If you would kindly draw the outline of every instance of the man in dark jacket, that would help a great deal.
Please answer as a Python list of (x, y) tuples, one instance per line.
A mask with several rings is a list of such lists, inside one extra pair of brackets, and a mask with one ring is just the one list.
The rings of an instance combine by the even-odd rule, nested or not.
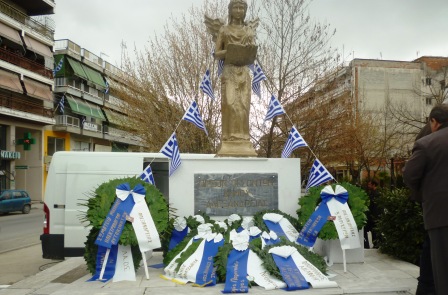
[(420, 139), (415, 142), (411, 158), (406, 163), (403, 174), (405, 183), (415, 192), (420, 192), (413, 195), (417, 201), (422, 202), (425, 228), (428, 232), (430, 238), (431, 256), (435, 286), (437, 294), (448, 294), (448, 281), (446, 278), (448, 272), (448, 233), (448, 127), (448, 105), (443, 104), (434, 107), (431, 111), (429, 117), (429, 121), (432, 133)]

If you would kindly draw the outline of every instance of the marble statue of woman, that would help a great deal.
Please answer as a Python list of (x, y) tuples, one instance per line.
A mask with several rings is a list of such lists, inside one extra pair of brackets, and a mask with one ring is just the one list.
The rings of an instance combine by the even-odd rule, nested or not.
[(215, 59), (224, 60), (224, 67), (221, 78), (221, 96), (222, 128), (221, 145), (216, 156), (256, 157), (257, 155), (250, 140), (249, 127), (249, 122), (251, 95), (251, 78), (248, 65), (253, 64), (256, 56), (257, 48), (255, 44), (255, 30), (258, 24), (258, 19), (254, 21), (246, 23), (245, 19), (248, 6), (246, 0), (231, 0), (228, 6), (229, 14), (228, 24), (224, 24), (221, 20), (213, 19), (205, 16), (205, 23), (209, 32), (211, 33), (215, 41)]

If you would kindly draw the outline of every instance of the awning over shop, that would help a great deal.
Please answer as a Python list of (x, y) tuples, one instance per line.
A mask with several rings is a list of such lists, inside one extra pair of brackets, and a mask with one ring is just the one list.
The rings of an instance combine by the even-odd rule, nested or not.
[(88, 80), (89, 80), (95, 84), (96, 84), (104, 88), (106, 88), (106, 85), (102, 76), (100, 73), (92, 69), (85, 65), (81, 64), (81, 66), (86, 74), (87, 74)]
[(81, 63), (75, 60), (68, 57), (67, 58), (67, 59), (76, 76), (77, 76), (86, 80), (88, 80), (87, 74), (85, 72), (82, 66), (81, 67)]
[(91, 117), (93, 117), (101, 120), (104, 121), (106, 120), (102, 112), (100, 107), (96, 105), (90, 104), (86, 102), (79, 99), (74, 98), (69, 95), (66, 94), (67, 100), (69, 104), (72, 111), (72, 112), (86, 116)]
[(53, 57), (53, 54), (49, 46), (42, 43), (26, 35), (24, 37), (25, 44), (27, 48), (41, 55), (48, 57)]
[(53, 101), (53, 97), (52, 93), (51, 88), (49, 85), (43, 84), (28, 78), (24, 77), (23, 81), (24, 83), (27, 94), (28, 95), (41, 99), (51, 101)]
[(107, 109), (104, 108), (103, 111), (105, 112), (107, 119), (108, 122), (115, 125), (123, 126), (124, 124), (125, 119), (123, 115), (117, 113), (111, 110)]
[(15, 29), (8, 26), (0, 22), (0, 35), (23, 46), (23, 43), (20, 37), (19, 31), (15, 30)]
[(12, 91), (18, 92), (19, 93), (23, 93), (23, 89), (21, 84), (19, 78), (18, 74), (13, 73), (2, 70), (0, 70), (0, 85), (4, 88), (6, 88)]

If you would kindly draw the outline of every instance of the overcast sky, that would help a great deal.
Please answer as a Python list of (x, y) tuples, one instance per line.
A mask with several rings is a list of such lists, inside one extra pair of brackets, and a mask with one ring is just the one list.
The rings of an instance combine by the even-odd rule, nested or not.
[[(421, 56), (448, 56), (448, 0), (314, 0), (310, 8), (310, 14), (313, 19), (330, 24), (337, 31), (331, 45), (344, 52), (345, 60), (349, 61), (355, 58), (398, 60), (409, 61)], [(133, 0), (123, 2), (118, 0), (91, 0), (87, 1), (59, 0), (56, 4), (54, 19), (55, 23), (55, 39), (69, 39), (113, 64), (120, 65), (121, 43), (126, 43), (129, 50), (136, 44), (137, 49), (143, 49), (153, 32), (160, 32), (170, 16), (176, 17), (187, 11), (192, 5), (200, 6), (203, 0)]]

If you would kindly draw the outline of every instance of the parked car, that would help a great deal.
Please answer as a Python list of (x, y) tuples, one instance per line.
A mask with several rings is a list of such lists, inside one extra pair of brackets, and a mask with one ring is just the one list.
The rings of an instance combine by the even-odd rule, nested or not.
[(3, 190), (0, 195), (0, 213), (6, 213), (16, 211), (20, 211), (25, 214), (29, 213), (31, 209), (31, 199), (29, 195), (26, 191), (22, 190)]

